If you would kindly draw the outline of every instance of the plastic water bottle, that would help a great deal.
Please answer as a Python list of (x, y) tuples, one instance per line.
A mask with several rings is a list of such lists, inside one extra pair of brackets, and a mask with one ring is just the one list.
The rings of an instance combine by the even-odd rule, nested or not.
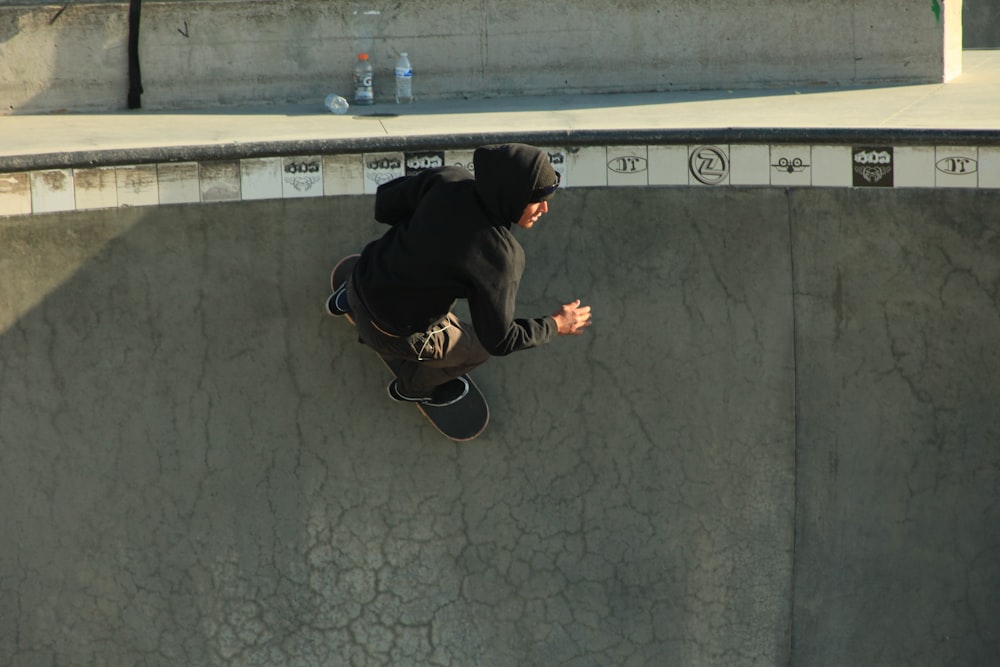
[(346, 114), (350, 106), (347, 100), (341, 96), (334, 93), (329, 95), (325, 98), (324, 105), (330, 112), (340, 115)]
[(413, 102), (412, 85), (413, 70), (406, 52), (402, 52), (397, 62), (395, 69), (395, 78), (396, 92), (395, 99), (397, 104), (407, 104)]
[(360, 53), (354, 69), (354, 103), (361, 105), (370, 105), (374, 103), (373, 82), (373, 70), (367, 53)]

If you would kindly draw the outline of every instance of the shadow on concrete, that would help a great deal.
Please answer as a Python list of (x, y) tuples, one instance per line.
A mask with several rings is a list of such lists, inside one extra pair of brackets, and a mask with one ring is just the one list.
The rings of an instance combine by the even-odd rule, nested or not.
[[(422, 100), (412, 105), (398, 105), (391, 102), (380, 102), (371, 106), (351, 105), (348, 115), (361, 120), (416, 114), (423, 116), (488, 113), (550, 112), (590, 110), (600, 109), (614, 115), (615, 110), (688, 103), (782, 98), (855, 91), (862, 92), (886, 89), (919, 90), (928, 84), (884, 82), (878, 85), (829, 86), (825, 85), (792, 88), (784, 86), (722, 90), (673, 90), (654, 92), (590, 94), (567, 94), (524, 96), (476, 97)], [(291, 118), (314, 117), (319, 113), (325, 113), (319, 98), (317, 100), (300, 104), (246, 104), (238, 107), (226, 106), (144, 110), (140, 113), (149, 116), (283, 116)]]

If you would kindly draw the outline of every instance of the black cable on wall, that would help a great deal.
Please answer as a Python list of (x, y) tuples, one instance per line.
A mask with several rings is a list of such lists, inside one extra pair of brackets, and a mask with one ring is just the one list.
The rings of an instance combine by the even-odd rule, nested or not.
[(129, 17), (128, 56), (129, 76), (128, 99), (127, 104), (129, 109), (137, 109), (141, 107), (140, 97), (143, 91), (139, 59), (139, 32), (141, 0), (130, 0)]

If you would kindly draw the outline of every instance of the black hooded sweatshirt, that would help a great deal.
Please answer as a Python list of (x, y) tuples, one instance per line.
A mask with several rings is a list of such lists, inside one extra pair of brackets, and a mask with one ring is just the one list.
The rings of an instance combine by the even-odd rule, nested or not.
[(533, 147), (517, 144), (478, 148), (474, 154), (475, 179), (465, 168), (448, 166), (398, 178), (377, 188), (374, 218), (392, 228), (365, 248), (352, 276), (358, 292), (379, 326), (398, 336), (424, 331), (447, 315), (457, 299), (467, 299), (472, 322), (479, 340), (490, 354), (500, 356), (545, 344), (558, 334), (555, 318), (514, 319), (515, 301), (525, 262), (523, 249), (510, 230), (538, 188), (540, 172), (549, 168), (547, 154)]

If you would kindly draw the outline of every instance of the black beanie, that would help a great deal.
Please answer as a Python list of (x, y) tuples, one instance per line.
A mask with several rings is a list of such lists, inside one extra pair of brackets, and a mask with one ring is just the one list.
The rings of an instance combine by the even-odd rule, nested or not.
[(547, 155), (545, 155), (540, 166), (539, 170), (532, 188), (531, 203), (535, 203), (546, 201), (551, 198), (559, 184), (561, 179), (559, 173), (555, 171), (551, 165)]

